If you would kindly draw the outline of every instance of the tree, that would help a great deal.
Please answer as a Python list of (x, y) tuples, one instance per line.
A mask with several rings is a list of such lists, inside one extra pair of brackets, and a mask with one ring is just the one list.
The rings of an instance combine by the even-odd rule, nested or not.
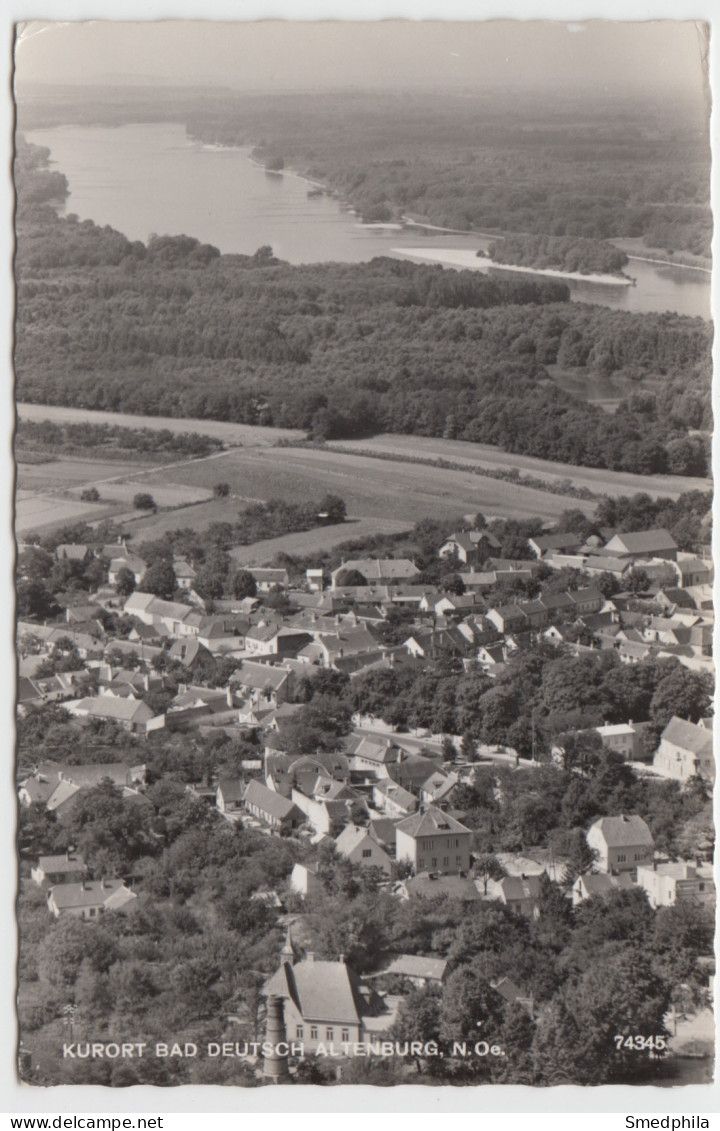
[(628, 591), (634, 594), (646, 592), (650, 587), (650, 577), (644, 569), (638, 567), (634, 567), (625, 575), (625, 585)]
[[(391, 1038), (398, 1041), (420, 1042), (424, 1046), (431, 1042), (438, 1043), (440, 1034), (440, 1015), (442, 1000), (440, 991), (435, 987), (430, 986), (422, 989), (413, 989), (401, 1002), (397, 1017), (390, 1032)], [(420, 1058), (414, 1058), (418, 1072), (422, 1072), (426, 1062)]]
[(257, 585), (255, 579), (250, 571), (243, 569), (238, 569), (233, 575), (231, 579), (230, 586), (233, 596), (239, 600), (255, 597), (257, 593)]
[(141, 590), (165, 599), (170, 599), (175, 591), (177, 584), (176, 576), (171, 563), (166, 559), (158, 559), (145, 573), (141, 581)]
[(100, 500), (100, 494), (97, 488), (91, 487), (81, 491), (81, 501), (96, 502)]
[(330, 523), (340, 523), (344, 522), (347, 516), (347, 509), (344, 500), (339, 496), (328, 492), (320, 501), (318, 505), (318, 513), (327, 515), (327, 521)]
[(475, 857), (475, 861), (473, 867), (473, 873), (482, 879), (484, 884), (484, 894), (487, 895), (489, 880), (499, 880), (507, 875), (505, 868), (497, 856), (491, 853), (482, 853)]
[(367, 585), (367, 580), (363, 574), (356, 569), (341, 569), (336, 578), (336, 585), (340, 587), (363, 587)]
[(122, 567), (116, 575), (115, 588), (118, 595), (128, 597), (133, 593), (136, 587), (136, 583), (135, 576), (131, 570), (126, 567)]
[(704, 673), (693, 672), (673, 658), (668, 662), (658, 683), (650, 705), (650, 714), (654, 722), (664, 728), (673, 716), (696, 722), (708, 712), (713, 684), (712, 677)]
[(218, 482), (213, 487), (213, 493), (216, 498), (225, 498), (229, 496), (230, 492), (230, 485), (225, 482)]
[(465, 585), (461, 576), (458, 573), (454, 572), (444, 575), (441, 579), (441, 584), (443, 591), (451, 595), (460, 596), (464, 594), (465, 590)]
[(133, 498), (133, 505), (135, 509), (144, 510), (156, 510), (157, 508), (156, 502), (151, 494), (143, 492), (138, 492)]

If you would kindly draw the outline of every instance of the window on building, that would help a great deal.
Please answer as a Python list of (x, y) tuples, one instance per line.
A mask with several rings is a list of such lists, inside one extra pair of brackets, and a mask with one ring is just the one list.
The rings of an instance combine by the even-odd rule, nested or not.
[(364, 858), (368, 858), (372, 856), (372, 849), (368, 848), (370, 849), (363, 849), (362, 852), (362, 857)]
[(443, 860), (443, 866), (445, 867), (449, 866), (449, 857), (444, 857)]
[(460, 855), (456, 855), (455, 859), (455, 863), (459, 866), (462, 862), (462, 856)]
[(303, 1039), (304, 1035), (304, 1027), (299, 1024), (296, 1028), (296, 1037), (299, 1039)]
[(437, 858), (432, 857), (431, 861), (431, 865), (433, 868), (437, 867)]
[(326, 1027), (326, 1041), (333, 1041), (334, 1037), (334, 1029), (330, 1027)]
[(343, 1028), (341, 1031), (341, 1038), (342, 1042), (349, 1042), (350, 1036), (349, 1029)]
[(698, 884), (698, 889), (701, 893), (705, 891), (705, 886), (704, 882), (702, 882)]
[(318, 1030), (317, 1026), (311, 1026), (310, 1033), (310, 1037), (313, 1041), (318, 1039)]
[(419, 870), (423, 870), (425, 863), (424, 858), (419, 858), (417, 864)]
[(617, 861), (618, 863), (622, 862), (626, 862), (626, 855), (624, 854), (618, 854), (617, 857)]

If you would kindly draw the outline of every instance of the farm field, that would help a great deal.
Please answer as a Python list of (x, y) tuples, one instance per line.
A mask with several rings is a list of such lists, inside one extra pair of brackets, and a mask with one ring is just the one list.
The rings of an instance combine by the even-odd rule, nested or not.
[[(400, 456), (444, 459), (491, 469), (517, 469), (521, 472), (551, 481), (570, 480), (575, 487), (585, 487), (599, 494), (614, 496), (645, 492), (653, 496), (676, 498), (681, 494), (693, 490), (709, 490), (713, 487), (710, 479), (665, 475), (644, 476), (626, 472), (617, 472), (604, 469), (582, 467), (504, 452), (492, 446), (439, 438), (419, 437), (396, 434), (384, 434), (363, 440), (334, 441), (332, 446), (347, 452), (363, 450)], [(576, 506), (576, 500), (566, 500), (564, 506)]]
[(319, 498), (326, 492), (338, 494), (346, 501), (348, 514), (353, 517), (393, 519), (411, 524), (425, 517), (439, 518), (480, 511), (488, 515), (518, 517), (539, 516), (551, 521), (569, 506), (580, 506), (590, 514), (596, 503), (577, 500), (518, 485), (475, 476), (470, 472), (441, 469), (420, 464), (382, 461), (347, 450), (341, 452), (310, 448), (276, 448), (232, 451), (211, 461), (188, 463), (169, 472), (164, 469), (143, 477), (143, 485), (152, 492), (171, 474), (173, 482), (210, 488), (219, 479), (228, 482), (232, 493), (241, 499), (280, 498), (296, 503)]
[(352, 519), (342, 524), (319, 527), (309, 531), (294, 533), (256, 543), (249, 546), (237, 546), (229, 552), (238, 565), (262, 566), (272, 561), (276, 554), (284, 553), (303, 557), (319, 551), (329, 550), (342, 543), (380, 533), (385, 534), (399, 533), (411, 529), (410, 523), (376, 517)]
[[(347, 451), (363, 450), (433, 459), (439, 458), (491, 468), (511, 468), (547, 479), (568, 479), (578, 486), (585, 486), (600, 494), (616, 495), (643, 492), (675, 498), (684, 492), (695, 489), (710, 490), (711, 480), (673, 476), (643, 476), (629, 473), (582, 467), (505, 452), (496, 447), (461, 441), (396, 434), (384, 434), (363, 440), (334, 441), (333, 445)], [(179, 419), (103, 412), (58, 406), (20, 403), (17, 408), (20, 419), (105, 423), (160, 430), (166, 428), (176, 432), (194, 432), (219, 438), (228, 444), (255, 448), (273, 446), (279, 439), (302, 440), (303, 432), (296, 430), (266, 428), (208, 420)]]

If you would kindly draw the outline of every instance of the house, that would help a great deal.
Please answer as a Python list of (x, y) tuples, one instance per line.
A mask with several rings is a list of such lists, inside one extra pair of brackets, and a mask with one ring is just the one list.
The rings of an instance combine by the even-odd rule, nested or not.
[(541, 874), (527, 875), (507, 875), (498, 881), (488, 880), (488, 898), (501, 902), (512, 911), (530, 918), (536, 918), (538, 914), (538, 906), (541, 890)]
[(417, 799), (413, 794), (392, 780), (387, 779), (375, 783), (372, 788), (373, 804), (378, 811), (392, 818), (403, 818), (414, 812), (417, 808)]
[(322, 568), (308, 568), (306, 571), (306, 581), (308, 588), (311, 592), (318, 592), (323, 590), (324, 586), (324, 576)]
[(79, 717), (94, 718), (117, 723), (130, 733), (145, 734), (148, 728), (148, 723), (155, 718), (155, 713), (143, 700), (106, 694), (95, 697), (85, 698), (67, 704), (66, 708), (70, 714)]
[(572, 889), (572, 900), (574, 907), (588, 898), (605, 895), (615, 890), (633, 888), (635, 884), (630, 872), (623, 872), (617, 875), (606, 873), (587, 873), (580, 876), (575, 880)]
[(509, 1004), (517, 1004), (526, 1009), (530, 1017), (534, 1018), (534, 1000), (532, 996), (507, 977), (503, 977), (496, 981), (491, 981), (490, 984), (495, 991)]
[(582, 538), (577, 534), (569, 532), (536, 536), (528, 539), (528, 545), (537, 558), (542, 558), (549, 552), (571, 552), (577, 549), (582, 543)]
[(268, 656), (272, 655), (294, 657), (313, 640), (311, 634), (287, 628), (282, 628), (278, 625), (262, 623), (248, 630), (245, 636), (245, 650), (253, 654)]
[(635, 723), (631, 721), (623, 724), (605, 724), (594, 728), (601, 738), (603, 745), (607, 748), (619, 754), (627, 761), (635, 761), (642, 760), (647, 757), (642, 745), (642, 734), (652, 723)]
[(712, 584), (713, 570), (712, 563), (692, 555), (681, 555), (671, 564), (677, 575), (677, 584), (682, 590), (689, 587)]
[(638, 868), (637, 883), (647, 892), (649, 901), (653, 908), (664, 906), (674, 906), (680, 903), (689, 903), (714, 907), (715, 901), (715, 886), (712, 865), (696, 865), (681, 861), (676, 863), (656, 864)]
[(276, 586), (284, 589), (288, 587), (290, 582), (289, 576), (286, 569), (278, 568), (261, 568), (251, 567), (247, 570), (255, 580), (258, 592), (265, 593), (269, 592)]
[(444, 984), (448, 971), (448, 959), (431, 956), (400, 954), (394, 956), (389, 963), (376, 973), (373, 977), (382, 977), (393, 976), (405, 979), (417, 988), (424, 988), (429, 985), (438, 986)]
[(312, 952), (307, 952), (302, 962), (295, 959), (292, 945), (285, 946), (279, 970), (269, 980), (262, 991), (264, 996), (280, 995), (284, 1002), (284, 1016), (288, 1042), (302, 1042), (305, 1054), (315, 1052), (319, 1045), (334, 1045), (338, 1051), (342, 1043), (359, 1043), (363, 1036), (363, 1000), (358, 981), (343, 960), (333, 962), (316, 960)]
[(93, 556), (92, 552), (89, 546), (85, 544), (62, 543), (56, 547), (55, 556), (58, 561), (69, 561), (83, 563), (88, 562)]
[(590, 586), (575, 590), (568, 591), (568, 595), (574, 604), (575, 612), (580, 616), (588, 614), (596, 614), (600, 612), (605, 604), (605, 599), (601, 592), (595, 587)]
[(425, 871), (403, 881), (398, 893), (401, 898), (414, 899), (421, 898), (436, 899), (442, 896), (467, 904), (473, 903), (481, 900), (482, 896), (473, 880), (460, 874), (446, 874), (436, 871)]
[(410, 581), (417, 576), (420, 572), (413, 562), (407, 559), (353, 559), (345, 562), (331, 573), (331, 584), (333, 589), (337, 589), (339, 585), (339, 574), (352, 571), (361, 574), (370, 585), (392, 585)]
[(420, 798), (422, 803), (428, 805), (446, 803), (450, 800), (451, 795), (459, 781), (457, 773), (447, 773), (436, 769), (422, 785), (420, 791)]
[(176, 559), (173, 563), (173, 570), (175, 575), (177, 586), (180, 589), (188, 591), (192, 589), (197, 575), (195, 569), (185, 559)]
[(449, 539), (441, 546), (438, 552), (438, 557), (453, 559), (465, 565), (473, 565), (478, 564), (491, 554), (500, 550), (502, 544), (493, 534), (485, 530), (480, 531), (472, 530), (451, 535)]
[(472, 832), (465, 826), (433, 805), (423, 812), (414, 814), (400, 822), (396, 827), (396, 860), (407, 860), (417, 872), (429, 871), (449, 874), (468, 871), (470, 866), (470, 848)]
[(319, 876), (319, 862), (310, 863), (295, 863), (290, 878), (290, 889), (304, 899), (322, 890), (322, 882)]
[(136, 555), (127, 554), (124, 556), (113, 556), (110, 562), (108, 573), (108, 581), (110, 585), (116, 585), (121, 570), (128, 570), (133, 576), (136, 586), (139, 585), (148, 568), (146, 561)]
[(710, 782), (714, 782), (715, 772), (712, 729), (691, 723), (674, 716), (662, 732), (659, 747), (653, 759), (653, 768), (665, 776), (684, 782), (696, 774)]
[(390, 875), (392, 870), (392, 864), (389, 857), (369, 830), (349, 823), (335, 840), (335, 846), (338, 853), (352, 863), (360, 866), (380, 868), (385, 874)]
[(494, 607), (487, 612), (486, 617), (501, 633), (506, 634), (517, 630), (521, 630), (528, 626), (527, 618), (519, 605), (512, 604)]
[(275, 792), (256, 780), (251, 780), (247, 786), (243, 801), (245, 809), (276, 831), (287, 831), (297, 828), (304, 823), (304, 815), (292, 801)]
[(47, 905), (52, 914), (57, 918), (97, 919), (106, 911), (120, 911), (137, 899), (136, 893), (129, 889), (122, 879), (104, 879), (98, 880), (83, 880), (78, 883), (65, 883), (51, 887), (47, 894)]
[(291, 793), (291, 800), (318, 835), (335, 837), (343, 828), (350, 818), (351, 801), (342, 799), (329, 799), (321, 797), (309, 796), (298, 789), (293, 789)]
[(248, 694), (258, 693), (267, 702), (275, 706), (293, 700), (295, 682), (292, 673), (283, 666), (247, 660), (243, 660), (230, 678), (230, 683), (243, 693)]
[(602, 872), (611, 873), (634, 871), (639, 866), (650, 863), (653, 859), (654, 843), (649, 827), (639, 815), (628, 816), (624, 814), (619, 816), (608, 816), (600, 818), (591, 826), (586, 835), (586, 840), (589, 847), (598, 853), (597, 866)]
[(38, 863), (31, 871), (31, 876), (34, 882), (41, 886), (45, 884), (55, 885), (81, 882), (87, 875), (87, 866), (82, 856), (69, 849), (64, 853), (39, 857)]
[(377, 777), (389, 777), (388, 767), (397, 763), (402, 754), (400, 748), (393, 743), (391, 739), (379, 740), (368, 738), (362, 738), (351, 757), (351, 769), (355, 771), (363, 771), (373, 774)]
[(218, 781), (216, 792), (216, 807), (222, 813), (233, 813), (242, 809), (246, 787), (244, 781), (240, 778), (221, 777)]
[(651, 530), (636, 532), (630, 532), (615, 534), (606, 544), (604, 549), (615, 557), (620, 559), (659, 558), (670, 561), (676, 561), (678, 553), (678, 546), (672, 535), (667, 529), (660, 528)]

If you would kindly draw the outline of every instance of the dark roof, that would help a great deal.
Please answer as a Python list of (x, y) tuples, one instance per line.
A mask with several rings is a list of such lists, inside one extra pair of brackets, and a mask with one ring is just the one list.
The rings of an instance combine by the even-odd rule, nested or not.
[(278, 995), (291, 998), (305, 1021), (313, 1021), (358, 1024), (360, 1015), (357, 991), (350, 972), (344, 962), (306, 960), (294, 965), (285, 962), (266, 984), (263, 993), (267, 995)]
[(251, 780), (245, 792), (244, 801), (246, 806), (252, 804), (258, 807), (261, 811), (278, 820), (284, 820), (295, 811), (299, 812), (295, 804), (276, 792), (268, 788), (257, 780)]

